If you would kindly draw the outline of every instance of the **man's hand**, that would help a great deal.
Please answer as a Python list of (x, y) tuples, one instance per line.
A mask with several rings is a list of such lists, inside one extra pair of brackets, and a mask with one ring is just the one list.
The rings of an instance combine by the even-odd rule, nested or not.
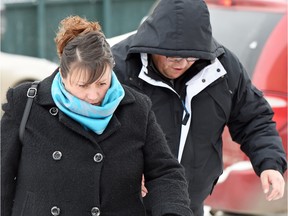
[(260, 176), (261, 181), (263, 190), (266, 195), (266, 199), (269, 201), (276, 200), (282, 198), (284, 194), (285, 182), (283, 177), (279, 171), (273, 170), (266, 170), (262, 172)]

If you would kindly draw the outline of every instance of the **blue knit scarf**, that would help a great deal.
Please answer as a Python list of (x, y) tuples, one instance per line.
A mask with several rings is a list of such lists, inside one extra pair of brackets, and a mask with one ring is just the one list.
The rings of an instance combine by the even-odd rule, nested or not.
[(123, 98), (125, 94), (124, 90), (113, 71), (112, 76), (111, 85), (106, 94), (100, 106), (93, 105), (78, 98), (73, 95), (66, 90), (62, 82), (62, 79), (59, 72), (58, 72), (53, 81), (51, 89), (52, 97), (56, 105), (60, 110), (73, 119), (81, 124), (85, 128), (87, 128), (93, 131), (98, 135), (102, 134), (111, 119), (114, 112)]

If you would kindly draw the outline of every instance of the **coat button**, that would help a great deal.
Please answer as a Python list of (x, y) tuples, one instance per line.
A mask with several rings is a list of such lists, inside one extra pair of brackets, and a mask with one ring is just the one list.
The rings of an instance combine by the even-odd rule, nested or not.
[(100, 209), (97, 207), (93, 207), (91, 210), (91, 215), (94, 216), (100, 216)]
[(51, 209), (51, 213), (53, 216), (57, 216), (60, 215), (60, 208), (56, 207), (58, 206), (53, 206)]
[(62, 156), (62, 153), (60, 151), (57, 151), (53, 152), (52, 156), (54, 160), (60, 160)]
[(204, 79), (202, 79), (202, 82), (205, 83), (207, 81)]
[(58, 108), (56, 107), (52, 107), (51, 109), (50, 107), (49, 113), (54, 116), (56, 116), (58, 113)]
[(97, 153), (93, 156), (95, 157), (93, 158), (95, 162), (99, 163), (100, 162), (103, 160), (103, 155), (101, 153)]
[(217, 72), (220, 72), (222, 70), (219, 68), (217, 68)]

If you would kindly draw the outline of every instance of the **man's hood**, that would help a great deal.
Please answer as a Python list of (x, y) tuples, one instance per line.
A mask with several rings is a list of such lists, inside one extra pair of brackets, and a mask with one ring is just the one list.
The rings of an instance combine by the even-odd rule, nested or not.
[(132, 41), (129, 53), (146, 53), (163, 55), (168, 56), (195, 57), (203, 59), (212, 60), (224, 52), (223, 48), (216, 42), (212, 35), (210, 20), (210, 15), (206, 3), (202, 0), (161, 0), (150, 15), (148, 17), (139, 27)]

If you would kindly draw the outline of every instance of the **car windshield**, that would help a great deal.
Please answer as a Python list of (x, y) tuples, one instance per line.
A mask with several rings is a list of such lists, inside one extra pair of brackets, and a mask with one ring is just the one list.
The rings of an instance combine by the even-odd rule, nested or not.
[(209, 8), (210, 12), (212, 29), (213, 34), (216, 40), (220, 43), (227, 47), (237, 55), (251, 77), (259, 57), (267, 39), (283, 15), (279, 13), (254, 11), (248, 11), (228, 9), (224, 9), (216, 7)]

